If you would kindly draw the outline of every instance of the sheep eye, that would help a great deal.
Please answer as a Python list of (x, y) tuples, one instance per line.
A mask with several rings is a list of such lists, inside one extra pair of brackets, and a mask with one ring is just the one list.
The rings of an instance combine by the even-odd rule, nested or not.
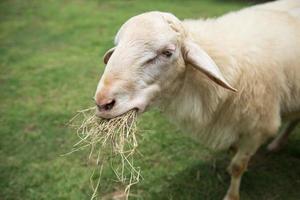
[(172, 56), (172, 52), (168, 50), (163, 51), (162, 53), (165, 57), (170, 58)]

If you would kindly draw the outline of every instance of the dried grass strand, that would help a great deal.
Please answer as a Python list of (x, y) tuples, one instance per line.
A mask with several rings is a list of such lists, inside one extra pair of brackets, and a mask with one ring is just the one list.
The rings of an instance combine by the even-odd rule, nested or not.
[[(139, 182), (142, 177), (140, 173), (140, 168), (135, 166), (133, 161), (138, 146), (137, 135), (138, 131), (137, 126), (137, 110), (132, 110), (122, 115), (112, 119), (104, 119), (98, 118), (95, 114), (95, 107), (91, 107), (83, 110), (78, 111), (76, 115), (68, 122), (70, 126), (76, 129), (76, 134), (78, 135), (79, 141), (74, 145), (72, 150), (68, 154), (90, 147), (90, 151), (88, 157), (89, 159), (96, 158), (96, 166), (99, 167), (99, 178), (96, 182), (96, 186), (92, 185), (93, 193), (91, 199), (93, 200), (97, 198), (98, 187), (101, 187), (101, 183), (100, 179), (104, 166), (110, 165), (118, 181), (126, 185), (124, 192), (126, 200), (129, 196), (131, 187)], [(90, 180), (92, 184), (95, 173), (95, 169)]]

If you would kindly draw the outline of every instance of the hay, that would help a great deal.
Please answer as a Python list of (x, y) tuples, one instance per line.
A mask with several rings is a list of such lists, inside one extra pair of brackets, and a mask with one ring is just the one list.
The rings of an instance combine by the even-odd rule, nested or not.
[[(118, 181), (125, 185), (124, 194), (126, 199), (128, 199), (131, 186), (139, 182), (141, 177), (140, 172), (140, 168), (134, 165), (134, 156), (137, 151), (136, 149), (138, 145), (136, 136), (137, 132), (137, 110), (132, 110), (122, 115), (112, 119), (101, 119), (95, 115), (95, 106), (78, 112), (70, 121), (70, 126), (74, 127), (80, 140), (75, 144), (73, 149), (70, 153), (89, 147), (90, 147), (89, 159), (94, 159), (100, 175), (96, 185), (92, 184), (93, 192), (91, 199), (96, 199), (98, 189), (101, 184), (100, 180), (103, 167), (110, 166), (114, 172)], [(91, 177), (91, 184), (92, 180), (96, 169)]]

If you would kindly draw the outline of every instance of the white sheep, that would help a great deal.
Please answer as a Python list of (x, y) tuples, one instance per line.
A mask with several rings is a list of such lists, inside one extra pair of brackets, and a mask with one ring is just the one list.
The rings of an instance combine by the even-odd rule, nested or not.
[(131, 18), (121, 27), (116, 36), (115, 41), (116, 46), (107, 52), (104, 57), (106, 68), (97, 88), (95, 99), (99, 109), (97, 115), (107, 118), (111, 118), (135, 108), (142, 112), (147, 108), (157, 106), (170, 117), (172, 121), (179, 125), (185, 133), (189, 133), (202, 142), (214, 148), (222, 149), (234, 146), (237, 150), (228, 169), (231, 176), (231, 183), (224, 200), (239, 200), (239, 188), (242, 175), (246, 169), (249, 159), (266, 140), (275, 136), (282, 121), (286, 119), (290, 120), (290, 126), (274, 142), (269, 145), (269, 149), (276, 149), (287, 136), (300, 117), (300, 0), (284, 0), (260, 5), (227, 14), (218, 18), (202, 20), (187, 20), (181, 21), (170, 13), (156, 12), (148, 12)]

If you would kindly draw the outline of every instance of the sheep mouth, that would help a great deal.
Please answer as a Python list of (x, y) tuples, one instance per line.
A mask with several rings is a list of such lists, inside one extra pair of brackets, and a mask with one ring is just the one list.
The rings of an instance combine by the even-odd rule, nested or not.
[(99, 109), (98, 111), (97, 109), (95, 114), (98, 118), (107, 119), (111, 119), (119, 117), (123, 115), (124, 115), (129, 112), (134, 111), (138, 114), (140, 114), (144, 112), (142, 111), (138, 107), (134, 107), (134, 108), (129, 109), (119, 113), (117, 115), (111, 114), (108, 112), (99, 112)]

